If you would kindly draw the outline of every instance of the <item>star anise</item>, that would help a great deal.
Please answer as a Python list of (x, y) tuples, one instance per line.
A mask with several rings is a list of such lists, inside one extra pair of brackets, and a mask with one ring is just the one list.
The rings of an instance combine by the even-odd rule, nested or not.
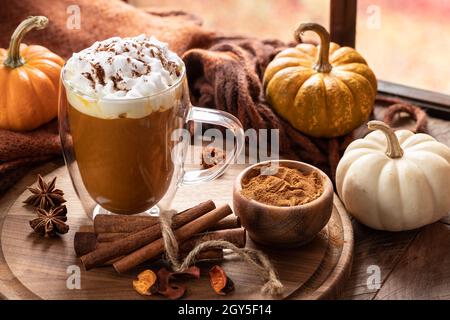
[(38, 217), (30, 221), (30, 225), (36, 233), (46, 237), (51, 237), (57, 234), (66, 234), (69, 230), (69, 226), (65, 223), (67, 220), (67, 209), (65, 205), (64, 205), (49, 209), (37, 208), (36, 211)]
[(46, 183), (43, 179), (39, 173), (36, 185), (37, 183), (37, 187), (29, 187), (27, 188), (32, 194), (23, 202), (29, 205), (33, 206), (37, 208), (48, 209), (53, 208), (58, 206), (67, 201), (63, 198), (64, 193), (61, 189), (55, 189), (56, 177), (53, 178), (50, 183)]

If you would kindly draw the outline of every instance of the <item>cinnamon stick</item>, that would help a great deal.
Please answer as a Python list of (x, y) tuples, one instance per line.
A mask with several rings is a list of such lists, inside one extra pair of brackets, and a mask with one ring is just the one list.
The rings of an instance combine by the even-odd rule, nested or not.
[(224, 230), (229, 229), (241, 228), (241, 223), (239, 217), (234, 214), (230, 214), (230, 215), (221, 220), (209, 229), (208, 231)]
[[(181, 244), (179, 248), (181, 254), (190, 252), (198, 243), (211, 240), (224, 240), (232, 243), (240, 248), (245, 247), (246, 237), (245, 229), (241, 228), (237, 228), (233, 229), (217, 230), (215, 231), (197, 234), (192, 237)], [(77, 256), (82, 256), (97, 249), (108, 246), (108, 243), (103, 243), (98, 240), (98, 236), (91, 232), (76, 232), (74, 240), (74, 246)]]
[(95, 250), (97, 245), (97, 237), (95, 233), (91, 232), (76, 232), (74, 238), (74, 248), (75, 252), (78, 257), (86, 254)]
[[(103, 249), (109, 245), (106, 243), (99, 242), (95, 233), (89, 232), (76, 232), (74, 239), (74, 248), (77, 258), (83, 256), (98, 249)], [(116, 259), (111, 259), (114, 260)]]
[(95, 216), (94, 223), (94, 229), (96, 234), (105, 233), (127, 233), (139, 231), (146, 228), (153, 226), (159, 222), (159, 218), (152, 216), (136, 216), (114, 215), (98, 214), (100, 215)]
[[(223, 250), (219, 248), (217, 249), (213, 248), (215, 249), (209, 249), (201, 252), (197, 255), (196, 260), (197, 261), (212, 260), (221, 260), (224, 258), (224, 254)], [(115, 258), (104, 263), (96, 267), (106, 267), (111, 266), (117, 261), (118, 261), (124, 257), (125, 256), (122, 256)], [(182, 259), (186, 257), (190, 251), (186, 251), (188, 252), (180, 252), (180, 256)], [(161, 255), (152, 260), (158, 260), (162, 258), (162, 255)]]
[(131, 235), (133, 233), (101, 233), (97, 234), (97, 241), (100, 242), (110, 242), (119, 240)]
[(179, 248), (180, 252), (188, 252), (192, 250), (198, 244), (202, 242), (214, 240), (222, 240), (230, 242), (239, 248), (245, 247), (246, 241), (246, 232), (244, 228), (234, 228), (236, 229), (216, 230), (218, 231), (209, 232), (197, 235), (181, 243)]
[[(201, 252), (197, 255), (196, 260), (196, 261), (209, 260), (222, 260), (224, 257), (224, 253), (222, 249), (218, 248), (219, 249), (209, 249)], [(115, 262), (119, 260), (124, 257), (119, 257), (117, 258), (109, 261), (102, 265), (100, 266), (103, 267), (112, 266)], [(189, 252), (181, 252), (180, 256), (182, 257), (180, 258), (185, 258)], [(161, 255), (152, 260), (157, 260), (163, 257)]]
[[(197, 261), (212, 260), (222, 260), (224, 257), (224, 253), (222, 249), (220, 248), (217, 249), (213, 248), (214, 249), (209, 249), (201, 252), (197, 255), (196, 260)], [(105, 267), (112, 266), (115, 262), (120, 260), (123, 256), (108, 261), (100, 266), (98, 267)], [(190, 251), (186, 252), (181, 252), (180, 255), (181, 259), (185, 258)], [(158, 260), (162, 258), (162, 255), (161, 255), (152, 260)]]
[[(100, 247), (89, 253), (82, 256), (80, 259), (85, 269), (89, 270), (106, 262), (113, 259), (130, 253), (148, 244), (153, 242), (161, 237), (161, 229), (159, 223), (130, 235), (122, 239), (108, 243), (105, 243), (105, 246)], [(207, 201), (185, 211), (179, 214), (175, 217), (172, 225), (174, 229), (183, 226), (188, 226), (193, 220), (202, 218), (207, 212), (214, 212), (210, 209), (216, 205), (211, 201)]]
[[(115, 215), (110, 215), (100, 214), (95, 217), (94, 222), (94, 229), (96, 234), (107, 233), (133, 233), (150, 227), (159, 223), (159, 218), (151, 216), (137, 216)], [(176, 228), (189, 222), (186, 218), (184, 214), (187, 210), (191, 211), (191, 214), (195, 214), (192, 212), (196, 207), (202, 206), (202, 210), (210, 209), (206, 212), (213, 210), (216, 206), (212, 200), (209, 200), (199, 205), (176, 214), (173, 218), (173, 228)]]
[[(174, 231), (175, 236), (178, 241), (181, 242), (185, 241), (197, 233), (207, 230), (219, 221), (231, 213), (233, 212), (227, 204), (211, 211), (179, 228), (180, 229)], [(161, 237), (126, 256), (113, 264), (113, 266), (117, 272), (122, 273), (127, 271), (144, 262), (144, 261), (152, 259), (161, 254), (164, 250), (164, 242)], [(117, 241), (113, 243), (119, 242)]]
[[(233, 229), (241, 227), (240, 219), (234, 214), (230, 214), (230, 215), (221, 220), (209, 229), (208, 231), (212, 231), (229, 229)], [(126, 237), (130, 235), (131, 233), (123, 232), (103, 232), (99, 233), (97, 232), (97, 242), (109, 242), (118, 240)], [(105, 221), (110, 218), (102, 218), (103, 221), (101, 230), (113, 230), (113, 223), (120, 221), (114, 218), (113, 221)], [(132, 224), (128, 224), (124, 229), (117, 228), (116, 230), (130, 230)], [(133, 233), (142, 230), (138, 228), (132, 232)], [(155, 218), (153, 217), (144, 217), (147, 218)], [(130, 218), (127, 215), (126, 218)]]

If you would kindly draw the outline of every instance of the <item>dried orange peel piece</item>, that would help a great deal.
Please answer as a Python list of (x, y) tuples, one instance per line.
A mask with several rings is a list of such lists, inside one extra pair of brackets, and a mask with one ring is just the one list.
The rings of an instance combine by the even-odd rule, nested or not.
[(162, 267), (158, 272), (159, 285), (158, 292), (160, 294), (167, 298), (174, 300), (182, 298), (186, 292), (186, 287), (179, 285), (174, 285), (171, 280), (175, 280), (178, 278), (191, 278), (200, 279), (200, 270), (197, 266), (193, 266), (181, 272), (172, 272)]
[(217, 265), (212, 267), (209, 273), (210, 275), (210, 279), (211, 285), (215, 292), (219, 295), (226, 295), (232, 291), (234, 290), (234, 284), (232, 280), (227, 276), (225, 272), (220, 266)]
[(133, 287), (139, 294), (147, 296), (151, 295), (157, 292), (158, 291), (157, 284), (157, 277), (155, 273), (151, 270), (145, 270), (138, 275), (137, 280), (133, 280)]

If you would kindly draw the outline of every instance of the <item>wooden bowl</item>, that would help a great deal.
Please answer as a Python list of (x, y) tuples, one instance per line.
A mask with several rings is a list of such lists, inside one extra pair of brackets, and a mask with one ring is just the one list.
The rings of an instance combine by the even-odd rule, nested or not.
[[(299, 246), (307, 243), (313, 239), (325, 226), (328, 222), (332, 213), (334, 192), (332, 183), (326, 174), (319, 169), (308, 164), (296, 161), (282, 160), (277, 161), (269, 161), (250, 166), (240, 173), (236, 179), (233, 190), (233, 200), (234, 212), (240, 219), (242, 224), (247, 230), (250, 237), (256, 242), (270, 247), (289, 248)], [(312, 170), (316, 170), (323, 179), (324, 192), (316, 199), (303, 205), (288, 207), (283, 207), (268, 205), (245, 197), (241, 194), (242, 186), (242, 179), (259, 175), (262, 167), (266, 167), (272, 163), (277, 163), (278, 165), (297, 169), (308, 175)]]

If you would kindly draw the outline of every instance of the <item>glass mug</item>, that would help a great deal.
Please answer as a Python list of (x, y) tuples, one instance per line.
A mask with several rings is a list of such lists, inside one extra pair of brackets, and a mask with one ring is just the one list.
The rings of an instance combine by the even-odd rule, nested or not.
[[(182, 185), (192, 185), (212, 180), (221, 175), (239, 154), (244, 142), (244, 133), (240, 121), (230, 114), (220, 111), (195, 107), (190, 103), (185, 64), (179, 57), (179, 62), (182, 67), (182, 75), (174, 85), (163, 91), (143, 98), (119, 99), (97, 99), (77, 90), (65, 79), (66, 67), (61, 72), (59, 108), (59, 129), (65, 162), (75, 190), (88, 216), (92, 218), (98, 213), (108, 213), (129, 215), (142, 213), (157, 214), (162, 210), (168, 210), (178, 187)], [(184, 162), (191, 137), (182, 136), (189, 121), (193, 121), (223, 126), (231, 131), (235, 137), (235, 144), (232, 152), (223, 164), (204, 170), (184, 171)], [(116, 112), (125, 112), (112, 117), (104, 116), (112, 111)]]

